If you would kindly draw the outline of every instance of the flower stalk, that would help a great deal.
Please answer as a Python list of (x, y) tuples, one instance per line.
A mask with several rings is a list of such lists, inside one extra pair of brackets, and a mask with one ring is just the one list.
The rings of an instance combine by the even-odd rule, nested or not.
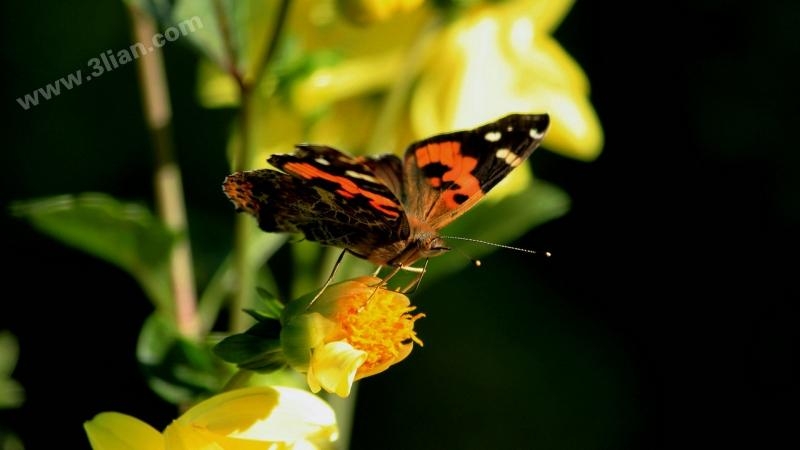
[[(228, 55), (228, 70), (237, 82), (240, 100), (239, 129), (239, 144), (233, 159), (234, 171), (248, 170), (252, 156), (252, 145), (254, 110), (254, 95), (263, 76), (270, 62), (274, 59), (289, 9), (289, 0), (282, 0), (277, 10), (275, 20), (265, 53), (259, 60), (251, 78), (246, 77), (245, 73), (240, 72), (237, 64), (236, 51), (228, 27), (228, 21), (220, 1), (216, 0), (215, 4)], [(229, 305), (229, 329), (234, 332), (244, 330), (246, 315), (241, 312), (247, 305), (253, 283), (253, 275), (248, 263), (250, 259), (248, 256), (253, 228), (251, 220), (244, 215), (238, 215), (235, 220), (234, 236), (234, 266), (236, 282), (236, 289)]]
[[(142, 101), (146, 122), (150, 132), (155, 154), (155, 169), (154, 173), (155, 199), (159, 215), (169, 230), (175, 234), (175, 240), (169, 260), (170, 277), (175, 309), (174, 318), (177, 328), (182, 336), (194, 340), (199, 339), (199, 324), (196, 305), (197, 299), (186, 213), (180, 168), (175, 159), (171, 127), (172, 112), (170, 104), (162, 51), (153, 51), (137, 59), (137, 72), (142, 94)], [(158, 31), (153, 17), (129, 2), (126, 4), (129, 10), (135, 42), (146, 42)]]

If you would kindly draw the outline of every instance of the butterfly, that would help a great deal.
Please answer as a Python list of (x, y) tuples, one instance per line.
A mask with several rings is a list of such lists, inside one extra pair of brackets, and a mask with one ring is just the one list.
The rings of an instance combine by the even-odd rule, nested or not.
[(377, 156), (352, 156), (328, 146), (305, 144), (297, 144), (293, 154), (273, 154), (267, 161), (278, 170), (262, 169), (232, 173), (224, 179), (223, 190), (237, 210), (255, 216), (261, 229), (268, 232), (300, 233), (308, 240), (339, 248), (382, 267), (411, 268), (415, 262), (445, 253), (450, 250), (438, 232), (472, 207), (493, 187), (528, 158), (541, 142), (548, 128), (548, 114), (512, 114), (473, 129), (440, 134), (415, 142), (408, 146), (402, 159), (393, 154)]

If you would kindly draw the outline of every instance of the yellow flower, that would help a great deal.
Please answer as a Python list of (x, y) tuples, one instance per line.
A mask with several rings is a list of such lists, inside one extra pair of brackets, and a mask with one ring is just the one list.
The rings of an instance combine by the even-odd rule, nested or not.
[[(550, 130), (542, 146), (574, 158), (589, 160), (598, 157), (603, 145), (603, 129), (589, 100), (589, 79), (577, 63), (551, 35), (571, 8), (574, 0), (525, 0), (457, 2), (437, 7), (414, 0), (340, 0), (338, 12), (332, 1), (318, 2), (304, 0), (291, 10), (286, 26), (297, 43), (291, 54), (302, 68), (281, 84), (286, 101), (270, 101), (258, 115), (263, 134), (254, 140), (263, 148), (259, 156), (272, 151), (289, 152), (293, 143), (310, 140), (360, 154), (365, 147), (382, 152), (400, 152), (409, 142), (438, 133), (473, 127), (513, 112), (548, 112), (552, 119)], [(236, 102), (234, 89), (223, 89), (221, 80), (205, 75), (201, 84), (207, 105)], [(374, 108), (379, 93), (400, 107), (390, 113), (391, 127), (375, 126), (374, 116), (384, 113)], [(370, 27), (352, 26), (345, 18), (353, 19), (353, 8), (375, 19)], [(272, 80), (266, 96), (273, 96), (277, 81)], [(401, 87), (401, 97), (395, 99), (389, 92)], [(382, 132), (374, 139), (369, 139), (375, 128)], [(352, 107), (353, 102), (365, 103), (366, 107)], [(343, 102), (350, 102), (350, 107), (340, 108)], [(285, 121), (292, 121), (296, 124), (287, 128)], [(281, 78), (277, 72), (269, 76)]]
[(195, 450), (199, 449), (252, 450), (270, 448), (323, 449), (334, 448), (332, 444), (339, 436), (334, 413), (329, 405), (313, 394), (295, 388), (257, 386), (226, 392), (205, 400), (191, 408), (168, 426), (162, 434), (147, 424), (131, 416), (114, 412), (101, 413), (85, 423), (84, 427), (94, 450)]
[(426, 136), (456, 129), (470, 128), (511, 112), (548, 112), (551, 118), (551, 125), (543, 146), (577, 159), (592, 160), (599, 154), (603, 144), (602, 128), (589, 100), (589, 82), (582, 70), (550, 34), (572, 6), (573, 0), (519, 0), (477, 6), (467, 10), (443, 32), (422, 74), (411, 104), (411, 123), (416, 136)]
[[(327, 21), (311, 7), (294, 14), (292, 24), (312, 52), (327, 48), (338, 52), (344, 57), (335, 64), (318, 67), (292, 85), (292, 108), (304, 115), (352, 98), (369, 99), (374, 93), (391, 90), (406, 76), (417, 81), (409, 93), (409, 111), (399, 116), (401, 128), (410, 122), (410, 136), (401, 129), (397, 130), (400, 148), (409, 143), (402, 139), (421, 139), (437, 133), (474, 127), (512, 112), (549, 112), (553, 123), (543, 146), (568, 156), (589, 161), (599, 155), (603, 142), (602, 128), (589, 99), (589, 81), (579, 65), (551, 35), (570, 9), (574, 0), (513, 0), (502, 2), (479, 2), (460, 9), (451, 21), (435, 20), (443, 12), (435, 8), (416, 8), (412, 14), (391, 17), (388, 21), (366, 28), (349, 27), (334, 20), (335, 14), (326, 15)], [(349, 116), (345, 122), (352, 124), (357, 116)], [(384, 151), (400, 150), (387, 147)]]
[(292, 367), (307, 374), (307, 382), (314, 393), (323, 389), (343, 397), (349, 396), (353, 381), (382, 372), (392, 365), (401, 361), (409, 355), (415, 343), (422, 345), (422, 341), (414, 333), (414, 322), (425, 315), (410, 313), (415, 309), (404, 294), (378, 287), (382, 280), (374, 277), (362, 277), (329, 286), (313, 304), (309, 305), (313, 296), (304, 297), (287, 305), (281, 337), (282, 346), (288, 362)]
[(339, 7), (343, 15), (348, 19), (357, 24), (366, 25), (382, 21), (396, 14), (413, 10), (423, 3), (423, 0), (338, 0)]

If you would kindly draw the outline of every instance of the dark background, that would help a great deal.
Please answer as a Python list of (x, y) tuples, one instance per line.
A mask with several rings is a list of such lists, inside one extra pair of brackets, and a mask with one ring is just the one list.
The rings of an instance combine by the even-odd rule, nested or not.
[[(796, 404), (796, 375), (790, 365), (796, 347), (791, 335), (796, 324), (798, 225), (800, 218), (797, 130), (800, 3), (771, 1), (736, 4), (707, 0), (685, 5), (626, 7), (605, 2), (578, 1), (555, 35), (591, 77), (593, 101), (607, 134), (604, 152), (596, 162), (581, 163), (539, 150), (531, 160), (537, 175), (564, 188), (574, 200), (570, 214), (533, 230), (516, 245), (553, 251), (549, 261), (510, 251), (495, 252), (483, 265), (424, 288), (415, 300), (429, 316), (418, 324), (426, 346), (386, 373), (360, 383), (353, 448), (458, 448), (643, 449), (738, 445), (767, 449), (797, 435), (785, 409)], [(103, 410), (125, 411), (163, 429), (175, 411), (148, 390), (134, 360), (135, 337), (150, 308), (136, 284), (120, 270), (40, 235), (24, 223), (3, 215), (0, 243), (5, 262), (0, 329), (10, 329), (21, 341), (21, 357), (14, 375), (27, 389), (27, 401), (21, 409), (0, 411), (0, 426), (17, 432), (29, 448), (43, 448), (53, 437), (72, 446), (85, 444), (81, 423)], [(0, 155), (0, 207), (15, 199), (88, 191), (107, 192), (124, 199), (151, 203), (150, 140), (143, 123), (133, 63), (25, 112), (14, 99), (74, 70), (101, 51), (129, 46), (128, 21), (117, 2), (46, 2), (37, 4), (2, 3), (4, 148)], [(196, 57), (181, 43), (165, 47), (175, 120), (175, 137), (184, 174), (199, 280), (205, 280), (231, 245), (232, 213), (218, 186), (227, 169), (224, 153), (231, 111), (203, 110), (194, 101)]]

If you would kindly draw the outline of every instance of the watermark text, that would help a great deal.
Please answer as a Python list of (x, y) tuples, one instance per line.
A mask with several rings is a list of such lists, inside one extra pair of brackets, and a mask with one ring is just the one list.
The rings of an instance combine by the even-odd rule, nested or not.
[(154, 34), (148, 44), (137, 42), (128, 47), (115, 51), (110, 49), (87, 61), (88, 70), (79, 69), (20, 97), (16, 98), (17, 103), (26, 111), (42, 102), (58, 96), (65, 91), (71, 90), (116, 69), (181, 38), (189, 33), (193, 33), (203, 28), (203, 24), (198, 15), (167, 28), (162, 32)]

